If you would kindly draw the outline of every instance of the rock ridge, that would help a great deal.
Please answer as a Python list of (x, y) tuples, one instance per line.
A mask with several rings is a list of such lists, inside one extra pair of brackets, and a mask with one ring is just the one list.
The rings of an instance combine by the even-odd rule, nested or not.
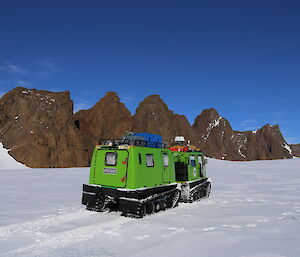
[(127, 132), (147, 132), (162, 135), (165, 142), (172, 144), (175, 136), (182, 135), (193, 144), (201, 148), (208, 157), (227, 160), (251, 160), (292, 158), (293, 156), (300, 156), (300, 145), (288, 145), (281, 133), (278, 125), (267, 124), (256, 131), (233, 131), (229, 121), (223, 117), (213, 108), (203, 110), (195, 119), (192, 126), (184, 115), (177, 114), (170, 110), (167, 105), (159, 95), (149, 95), (137, 107), (133, 116), (115, 92), (108, 92), (91, 109), (79, 111), (73, 115), (73, 102), (70, 98), (70, 92), (55, 92), (17, 87), (0, 98), (0, 140), (7, 149), (11, 149), (9, 153), (18, 161), (30, 167), (71, 167), (88, 166), (94, 148), (100, 138), (119, 138)]

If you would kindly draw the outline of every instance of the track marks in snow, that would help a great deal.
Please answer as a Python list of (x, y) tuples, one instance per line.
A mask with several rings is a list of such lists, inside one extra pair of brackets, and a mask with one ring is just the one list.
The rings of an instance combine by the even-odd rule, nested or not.
[(282, 215), (283, 216), (278, 217), (277, 220), (294, 220), (294, 221), (298, 220), (299, 213), (300, 211), (298, 210), (296, 210), (296, 213), (295, 213), (291, 211), (287, 212), (283, 212)]
[(0, 239), (8, 236), (15, 233), (37, 232), (42, 231), (40, 230), (56, 227), (61, 224), (74, 221), (81, 219), (85, 219), (85, 218), (94, 216), (97, 214), (95, 213), (89, 212), (82, 210), (81, 210), (74, 212), (61, 215), (56, 215), (43, 217), (43, 218), (36, 221), (31, 221), (22, 223), (14, 224), (2, 227), (0, 227)]
[(246, 224), (245, 226), (249, 228), (253, 228), (258, 226), (258, 224), (257, 223), (254, 223), (250, 224)]
[[(216, 226), (207, 227), (203, 227), (200, 229), (204, 232), (208, 232), (224, 230), (241, 230), (254, 229), (264, 227), (269, 223), (275, 224), (282, 221), (293, 222), (300, 220), (299, 214), (300, 210), (299, 206), (294, 206), (292, 212), (291, 210), (287, 210), (283, 212), (279, 212), (289, 203), (276, 201), (266, 200), (258, 200), (247, 198), (242, 199), (236, 198), (230, 201), (226, 200), (220, 200), (215, 202), (216, 206), (219, 206), (231, 208), (235, 204), (239, 205), (241, 209), (246, 208), (249, 212), (249, 208), (253, 203), (255, 208), (252, 213), (250, 212), (244, 215), (244, 219), (237, 220), (236, 224), (225, 223), (223, 224), (220, 223)], [(264, 208), (270, 205), (278, 207), (276, 216), (276, 211), (271, 213), (263, 213)], [(261, 209), (257, 208), (260, 206), (263, 208)], [(255, 217), (256, 216), (261, 216), (261, 218)], [(261, 202), (263, 205), (260, 205)]]
[(168, 238), (170, 236), (181, 233), (186, 232), (186, 230), (182, 227), (169, 227), (168, 229), (168, 233), (163, 235), (163, 237)]
[(216, 230), (218, 228), (214, 227), (208, 227), (203, 229), (204, 232)]
[(135, 236), (134, 239), (139, 240), (144, 240), (150, 237), (149, 235), (143, 235), (141, 236)]
[(30, 245), (5, 253), (2, 257), (19, 256), (26, 256), (30, 253), (30, 256), (42, 256), (54, 250), (77, 244), (81, 242), (86, 241), (95, 237), (103, 233), (107, 230), (126, 223), (134, 221), (133, 219), (129, 219), (125, 217), (118, 217), (117, 219), (110, 221), (102, 223), (89, 225), (81, 227), (64, 232), (51, 235), (43, 241), (37, 241)]

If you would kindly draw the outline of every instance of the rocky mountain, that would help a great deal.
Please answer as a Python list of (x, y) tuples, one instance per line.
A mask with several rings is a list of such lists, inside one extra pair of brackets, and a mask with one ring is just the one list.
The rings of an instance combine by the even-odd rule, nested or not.
[(249, 160), (272, 159), (277, 159), (292, 158), (292, 154), (290, 149), (283, 137), (277, 125), (272, 126), (268, 124), (256, 131), (245, 131), (247, 132), (234, 131), (231, 127), (229, 121), (220, 116), (216, 110), (212, 108), (213, 109), (204, 110), (195, 120), (193, 127), (197, 135), (199, 145), (208, 156), (220, 159), (233, 160)]
[(95, 146), (99, 141), (99, 139), (111, 139), (120, 138), (126, 133), (132, 131), (132, 118), (130, 112), (120, 100), (116, 93), (112, 92), (108, 92), (98, 103), (88, 110), (83, 110), (76, 113), (73, 118), (74, 124), (80, 133), (83, 139), (84, 146), (88, 151), (90, 157)]
[(191, 140), (195, 140), (195, 134), (186, 117), (183, 115), (174, 114), (174, 112), (168, 109), (168, 107), (158, 95), (150, 95), (141, 102), (136, 110), (136, 113), (133, 117), (133, 123), (132, 132), (147, 132), (161, 135), (166, 142), (171, 143), (175, 136), (180, 134)]
[(30, 167), (58, 167), (85, 166), (88, 161), (88, 155), (83, 146), (81, 135), (73, 124), (73, 102), (71, 101), (69, 92), (62, 92), (56, 93), (45, 91), (32, 90), (18, 87), (3, 96), (0, 100), (0, 139), (5, 147), (10, 149), (9, 154), (13, 156), (18, 161), (25, 164)]
[[(9, 153), (17, 160), (31, 167), (65, 167), (88, 166), (93, 149), (100, 138), (119, 138), (127, 132), (148, 132), (162, 135), (164, 140), (171, 144), (175, 136), (182, 135), (193, 144), (199, 146), (208, 156), (220, 159), (233, 160), (248, 160), (292, 158), (292, 152), (282, 136), (278, 126), (267, 125), (256, 131), (239, 132), (232, 129), (229, 122), (225, 118), (221, 117), (215, 109), (204, 110), (195, 120), (194, 124), (190, 125), (186, 117), (172, 112), (158, 95), (152, 95), (147, 97), (141, 102), (133, 116), (121, 101), (115, 92), (109, 92), (89, 110), (83, 110), (73, 114), (73, 103), (68, 92), (55, 93), (47, 91), (22, 88), (18, 87), (3, 96), (0, 100), (0, 140), (6, 148), (11, 149)], [(292, 146), (292, 148), (298, 150), (297, 146)]]
[(300, 144), (291, 144), (290, 146), (294, 156), (299, 157), (300, 159)]

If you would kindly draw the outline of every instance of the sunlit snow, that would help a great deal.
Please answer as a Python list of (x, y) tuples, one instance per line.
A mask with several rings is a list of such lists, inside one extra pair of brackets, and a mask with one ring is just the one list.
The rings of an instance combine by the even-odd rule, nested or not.
[(13, 157), (9, 155), (8, 150), (4, 148), (2, 143), (0, 141), (0, 170), (3, 169), (22, 169), (27, 168), (26, 166), (22, 164), (17, 162)]
[(0, 257), (19, 256), (29, 257), (36, 256), (50, 257), (121, 256), (145, 257), (162, 256), (172, 256), (236, 257), (298, 257), (300, 252), (300, 159), (268, 161), (238, 162), (221, 161), (209, 159), (207, 170), (212, 179), (212, 192), (210, 198), (191, 204), (180, 204), (177, 208), (158, 213), (141, 219), (123, 218), (118, 212), (100, 213), (86, 211), (81, 204), (81, 196), (82, 184), (88, 181), (89, 168), (52, 169), (0, 170)]

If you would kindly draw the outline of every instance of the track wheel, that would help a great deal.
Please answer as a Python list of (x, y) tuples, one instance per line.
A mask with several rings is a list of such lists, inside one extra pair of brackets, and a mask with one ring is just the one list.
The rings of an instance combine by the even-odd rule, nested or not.
[(157, 200), (154, 204), (154, 210), (155, 212), (159, 212), (161, 210), (161, 206), (159, 202)]
[(203, 194), (201, 189), (200, 188), (198, 192), (197, 193), (198, 199), (199, 201), (202, 197), (202, 193)]
[(180, 198), (180, 193), (177, 189), (168, 200), (167, 203), (167, 208), (172, 208), (176, 207)]
[(146, 206), (146, 212), (148, 215), (153, 214), (155, 210), (155, 206), (153, 202), (149, 202)]
[(141, 218), (143, 218), (146, 214), (146, 206), (145, 205), (141, 205), (139, 211), (138, 217)]
[(102, 212), (105, 208), (106, 207), (105, 204), (105, 200), (104, 198), (101, 198), (97, 199), (97, 200), (95, 204), (95, 211)]
[(211, 190), (211, 183), (208, 183), (207, 187), (206, 188), (206, 193), (205, 197), (209, 197)]
[(192, 197), (193, 201), (193, 202), (198, 200), (199, 199), (198, 192), (195, 192)]

